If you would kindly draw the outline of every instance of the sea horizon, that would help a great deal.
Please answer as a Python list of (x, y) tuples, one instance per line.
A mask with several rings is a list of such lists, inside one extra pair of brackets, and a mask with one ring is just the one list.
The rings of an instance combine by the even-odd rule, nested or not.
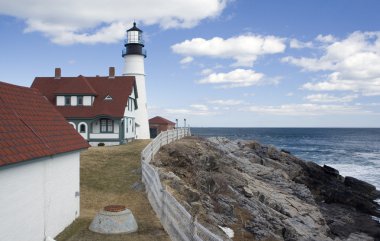
[(351, 176), (368, 182), (380, 189), (380, 128), (368, 127), (364, 128), (354, 127), (353, 128), (343, 127), (338, 128), (332, 127), (264, 127), (243, 128), (243, 127), (234, 128), (228, 127), (191, 127), (191, 131), (192, 135), (202, 137), (222, 136), (234, 140), (252, 140), (257, 141), (265, 145), (271, 145), (277, 148), (286, 150), (297, 157), (306, 161), (312, 161), (320, 165), (327, 165), (336, 169), (344, 176)]

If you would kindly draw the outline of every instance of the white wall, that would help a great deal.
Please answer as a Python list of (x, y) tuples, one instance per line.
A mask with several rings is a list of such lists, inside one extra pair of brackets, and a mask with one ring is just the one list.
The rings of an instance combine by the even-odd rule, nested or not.
[(69, 153), (56, 155), (50, 158), (42, 158), (35, 160), (0, 168), (0, 240), (9, 241), (43, 241), (46, 236), (54, 237), (70, 224), (79, 216), (79, 196), (75, 195), (79, 193), (79, 185), (80, 155), (79, 151)]
[(95, 120), (97, 121), (93, 121), (92, 124), (92, 133), (100, 133), (100, 120)]
[(119, 125), (120, 121), (118, 124), (115, 120), (113, 123), (114, 125), (114, 129), (113, 127), (114, 131), (113, 133), (119, 133)]
[(63, 96), (57, 96), (56, 98), (56, 102), (57, 106), (64, 106), (65, 104), (65, 97)]
[(117, 133), (102, 133), (94, 134), (90, 133), (90, 139), (117, 139), (119, 138), (119, 134)]
[(147, 101), (145, 83), (145, 76), (143, 75), (137, 75), (136, 77), (135, 75), (137, 88), (138, 96), (137, 101), (138, 105), (138, 109), (135, 112), (135, 122), (140, 126), (136, 129), (136, 133), (137, 139), (150, 139), (149, 125), (148, 120)]
[[(145, 74), (144, 65), (144, 56), (140, 55), (125, 55), (125, 65), (123, 73), (123, 75), (130, 75), (141, 74)], [(140, 94), (139, 90), (138, 89), (138, 94)]]
[(140, 55), (127, 55), (123, 58), (125, 58), (125, 65), (123, 75), (128, 76), (135, 76), (138, 96), (137, 100), (138, 108), (135, 113), (135, 121), (139, 126), (136, 130), (137, 139), (150, 139), (149, 125), (148, 120), (147, 104), (147, 100), (145, 82), (144, 58), (144, 56)]

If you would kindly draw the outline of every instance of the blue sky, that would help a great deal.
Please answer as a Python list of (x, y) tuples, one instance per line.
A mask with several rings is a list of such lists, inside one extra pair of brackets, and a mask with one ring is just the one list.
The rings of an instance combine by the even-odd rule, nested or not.
[(250, 127), (380, 127), (380, 14), (380, 1), (374, 0), (260, 0), (197, 0), (191, 1), (169, 0), (143, 0), (139, 1), (117, 0), (104, 1), (94, 0), (71, 0), (59, 1), (35, 0), (32, 5), (26, 0), (10, 1), (0, 0), (0, 34), (1, 38), (0, 81), (26, 86), (30, 86), (35, 76), (53, 76), (55, 67), (62, 67), (62, 76), (93, 75), (108, 75), (108, 66), (115, 66), (118, 74), (122, 74), (124, 62), (121, 55), (125, 33), (135, 19), (144, 33), (148, 55), (146, 62), (148, 104), (150, 116), (160, 115), (173, 120), (178, 118), (182, 124), (185, 117), (191, 126)]

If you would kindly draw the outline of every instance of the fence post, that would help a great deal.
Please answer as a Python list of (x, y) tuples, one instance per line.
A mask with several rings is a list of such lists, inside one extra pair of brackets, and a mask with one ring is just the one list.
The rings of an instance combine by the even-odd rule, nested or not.
[(151, 142), (151, 161), (154, 161), (154, 148), (153, 143), (155, 142)]
[(198, 240), (197, 237), (197, 227), (196, 227), (198, 212), (199, 214), (200, 204), (198, 203), (193, 203), (191, 206), (191, 222), (190, 226), (191, 236), (191, 240), (194, 241)]
[(161, 189), (162, 194), (161, 205), (161, 219), (160, 217), (162, 224), (163, 226), (165, 222), (166, 224), (166, 219), (165, 221), (166, 215), (166, 209), (165, 211), (166, 203), (166, 185), (164, 185), (162, 191)]

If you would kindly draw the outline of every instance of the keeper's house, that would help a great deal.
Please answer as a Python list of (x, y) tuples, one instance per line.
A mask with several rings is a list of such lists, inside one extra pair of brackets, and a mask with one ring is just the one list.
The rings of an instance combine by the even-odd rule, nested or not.
[(173, 122), (169, 120), (159, 116), (157, 116), (150, 119), (149, 118), (149, 122), (150, 134), (151, 138), (154, 138), (159, 134), (164, 131), (171, 130), (175, 128), (176, 123)]
[(79, 196), (80, 151), (89, 147), (88, 143), (72, 128), (62, 116), (41, 94), (37, 89), (22, 87), (0, 82), (0, 240), (9, 241), (43, 241), (49, 237), (54, 237), (62, 231), (79, 216), (80, 205)]
[(109, 76), (85, 77), (81, 75), (77, 77), (61, 77), (61, 68), (55, 68), (55, 77), (36, 77), (31, 87), (38, 89), (56, 108), (77, 131), (93, 146), (103, 143), (106, 145), (118, 145), (129, 141), (135, 139), (137, 123), (135, 121), (135, 111), (138, 107), (137, 102), (138, 95), (134, 76), (115, 76), (115, 68), (109, 67)]

